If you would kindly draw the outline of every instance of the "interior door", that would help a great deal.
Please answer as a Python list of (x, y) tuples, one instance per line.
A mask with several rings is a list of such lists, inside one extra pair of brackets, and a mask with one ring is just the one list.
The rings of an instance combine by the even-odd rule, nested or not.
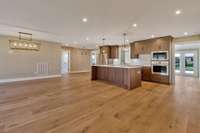
[(69, 58), (69, 51), (63, 51), (62, 54), (62, 59), (61, 63), (62, 61), (61, 72), (63, 74), (65, 74), (69, 72), (69, 63), (70, 65)]

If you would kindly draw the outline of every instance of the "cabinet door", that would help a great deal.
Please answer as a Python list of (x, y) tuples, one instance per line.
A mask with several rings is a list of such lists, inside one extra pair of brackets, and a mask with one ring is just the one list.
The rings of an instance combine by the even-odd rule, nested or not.
[(142, 67), (142, 80), (147, 81), (151, 81), (151, 67)]
[(168, 51), (169, 49), (170, 44), (170, 40), (168, 38), (160, 40), (160, 50), (163, 51)]
[(139, 52), (138, 47), (137, 49), (135, 43), (134, 43), (132, 44), (131, 45), (131, 58), (138, 58), (139, 56)]
[(137, 44), (136, 43), (136, 47), (138, 51), (138, 54), (144, 54), (145, 52), (145, 48), (144, 44), (139, 44), (141, 43)]
[(148, 43), (142, 42), (139, 43), (135, 43), (134, 45), (134, 49), (133, 47), (134, 51), (135, 54), (133, 55), (146, 54), (150, 54), (151, 52), (150, 46), (151, 47)]
[(152, 51), (168, 51), (169, 49), (170, 44), (170, 40), (167, 38), (159, 38), (161, 39), (156, 39), (153, 43), (152, 47)]
[(169, 84), (169, 76), (159, 75), (156, 74), (152, 74), (151, 79), (152, 81), (162, 83)]
[(114, 59), (119, 57), (119, 50), (118, 46), (111, 46), (110, 49), (110, 58), (113, 59)]
[(109, 57), (110, 51), (110, 50), (109, 46), (104, 46), (100, 48), (100, 53), (103, 54), (107, 54)]

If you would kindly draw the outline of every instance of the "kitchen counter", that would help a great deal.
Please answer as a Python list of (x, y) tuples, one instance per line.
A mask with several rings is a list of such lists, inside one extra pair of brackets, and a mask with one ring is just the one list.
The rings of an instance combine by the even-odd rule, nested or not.
[(134, 89), (141, 86), (141, 66), (133, 66), (117, 65), (119, 66), (111, 65), (95, 65), (93, 66), (92, 67), (92, 80), (101, 80), (106, 81), (119, 86), (123, 88), (130, 89)]
[(104, 67), (108, 67), (121, 68), (141, 68), (143, 66), (136, 65), (130, 66), (132, 65), (92, 65), (95, 66)]

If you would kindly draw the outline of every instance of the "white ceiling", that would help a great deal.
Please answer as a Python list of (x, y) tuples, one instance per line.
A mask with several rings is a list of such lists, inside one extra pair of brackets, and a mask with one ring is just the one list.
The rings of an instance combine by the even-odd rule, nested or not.
[[(105, 43), (121, 44), (123, 39), (121, 33), (128, 32), (128, 39), (131, 41), (150, 38), (151, 35), (160, 36), (171, 35), (176, 37), (183, 36), (184, 31), (190, 34), (200, 34), (200, 0), (0, 0), (0, 34), (11, 35), (17, 36), (19, 31), (33, 33), (33, 37), (37, 39), (42, 39), (52, 41), (60, 42), (74, 46), (88, 47), (92, 48), (96, 47), (96, 44), (101, 44), (103, 36), (107, 39)], [(177, 17), (174, 12), (179, 8), (183, 13)], [(81, 19), (85, 17), (88, 19), (88, 23), (83, 23)], [(134, 29), (131, 25), (134, 23), (138, 23), (138, 27)], [(85, 41), (87, 36), (90, 41)]]

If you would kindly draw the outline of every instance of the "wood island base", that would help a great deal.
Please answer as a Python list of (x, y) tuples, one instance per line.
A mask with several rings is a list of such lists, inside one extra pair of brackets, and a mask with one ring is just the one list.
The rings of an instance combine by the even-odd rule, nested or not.
[(92, 80), (98, 80), (107, 81), (111, 83), (115, 84), (123, 88), (128, 89), (133, 89), (137, 88), (141, 86), (141, 67), (135, 66), (130, 67), (124, 66), (119, 66), (101, 65), (92, 66)]

